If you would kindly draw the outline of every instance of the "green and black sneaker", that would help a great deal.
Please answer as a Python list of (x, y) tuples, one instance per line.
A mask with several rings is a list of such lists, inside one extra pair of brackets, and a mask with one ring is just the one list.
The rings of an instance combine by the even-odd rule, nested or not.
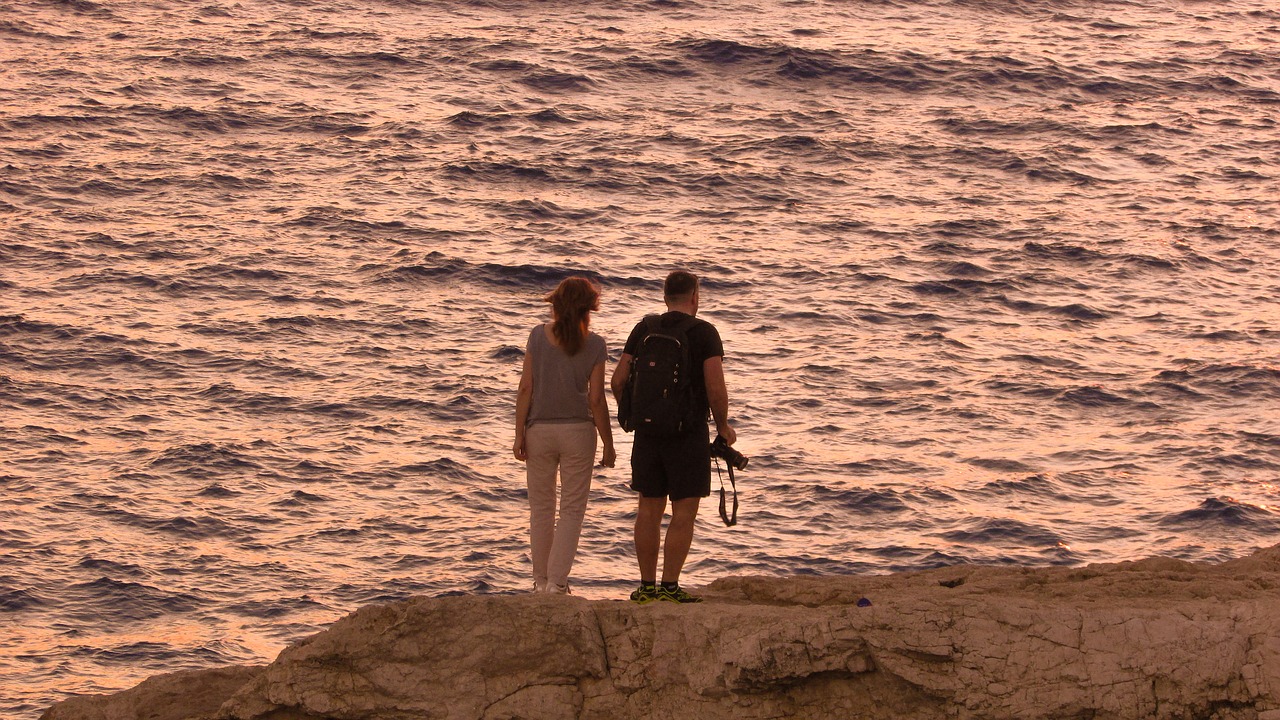
[(656, 585), (646, 584), (642, 583), (636, 590), (631, 593), (630, 600), (638, 604), (645, 604), (659, 600), (659, 589)]
[(677, 585), (673, 587), (658, 586), (656, 593), (656, 599), (667, 602), (682, 603), (698, 603), (703, 602), (702, 598), (689, 593)]

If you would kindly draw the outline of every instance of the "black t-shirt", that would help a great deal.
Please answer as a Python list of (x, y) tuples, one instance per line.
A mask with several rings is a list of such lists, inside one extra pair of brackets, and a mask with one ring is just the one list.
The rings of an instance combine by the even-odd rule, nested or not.
[[(715, 326), (704, 320), (696, 318), (686, 333), (689, 343), (690, 363), (697, 371), (692, 373), (691, 381), (696, 409), (699, 415), (705, 417), (709, 410), (704, 374), (701, 370), (706, 359), (713, 357), (723, 357), (724, 353), (722, 341)], [(646, 322), (642, 319), (632, 330), (623, 348), (623, 353), (635, 357), (640, 343), (648, 333)], [(661, 315), (661, 324), (664, 328), (673, 326), (691, 316), (679, 311), (671, 311)]]

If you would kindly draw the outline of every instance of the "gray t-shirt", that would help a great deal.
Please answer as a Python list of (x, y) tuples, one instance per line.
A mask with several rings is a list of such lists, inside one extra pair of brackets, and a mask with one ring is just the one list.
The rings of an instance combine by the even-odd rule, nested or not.
[(527, 424), (531, 425), (537, 422), (558, 423), (592, 421), (588, 400), (588, 386), (591, 373), (595, 365), (605, 361), (607, 354), (605, 342), (599, 335), (589, 332), (582, 347), (576, 355), (570, 356), (548, 339), (543, 325), (538, 325), (531, 331), (526, 348), (533, 377), (533, 391)]

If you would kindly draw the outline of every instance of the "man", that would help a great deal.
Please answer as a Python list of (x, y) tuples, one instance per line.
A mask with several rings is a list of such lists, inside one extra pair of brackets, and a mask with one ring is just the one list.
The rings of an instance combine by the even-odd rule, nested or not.
[[(659, 318), (662, 328), (684, 327), (687, 339), (692, 389), (691, 423), (675, 434), (654, 434), (637, 427), (632, 452), (632, 489), (639, 493), (639, 506), (633, 534), (640, 574), (640, 587), (631, 594), (631, 600), (642, 604), (656, 600), (684, 603), (701, 602), (701, 598), (688, 593), (679, 587), (679, 577), (691, 545), (700, 498), (710, 495), (711, 460), (709, 434), (706, 420), (709, 410), (719, 434), (732, 446), (737, 437), (728, 420), (728, 396), (723, 373), (723, 346), (717, 329), (709, 322), (694, 318), (700, 305), (699, 279), (691, 273), (675, 270), (664, 282), (664, 300), (668, 311)], [(650, 332), (648, 323), (642, 319), (631, 332), (610, 383), (615, 399), (623, 395), (636, 353)], [(671, 517), (663, 543), (660, 529), (669, 498), (671, 502)], [(657, 584), (657, 563), (660, 549), (663, 556), (661, 584)]]

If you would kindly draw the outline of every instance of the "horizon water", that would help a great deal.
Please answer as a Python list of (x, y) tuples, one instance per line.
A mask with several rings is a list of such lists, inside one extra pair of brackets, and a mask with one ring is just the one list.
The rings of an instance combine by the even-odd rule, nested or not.
[[(1216, 563), (1280, 542), (1280, 126), (1280, 13), (1270, 3), (1097, 0), (729, 0), (439, 2), (432, 0), (267, 0), (250, 4), (161, 0), (0, 0), (0, 716), (29, 719), (71, 693), (117, 692), (159, 672), (265, 661), (362, 605), (426, 594), (526, 592), (530, 586), (523, 467), (511, 457), (515, 389), (527, 332), (548, 313), (541, 297), (565, 276), (585, 274), (604, 288), (592, 328), (607, 340), (612, 365), (635, 320), (660, 308), (661, 277), (679, 267), (703, 276), (702, 316), (716, 324), (724, 341), (732, 418), (750, 468), (738, 474), (740, 524), (726, 529), (707, 500), (682, 582), (694, 588), (728, 575), (873, 574), (951, 565), (1070, 566), (1161, 556)], [(615, 428), (619, 467), (598, 468), (572, 583), (581, 597), (623, 599), (634, 585), (630, 437)]]

